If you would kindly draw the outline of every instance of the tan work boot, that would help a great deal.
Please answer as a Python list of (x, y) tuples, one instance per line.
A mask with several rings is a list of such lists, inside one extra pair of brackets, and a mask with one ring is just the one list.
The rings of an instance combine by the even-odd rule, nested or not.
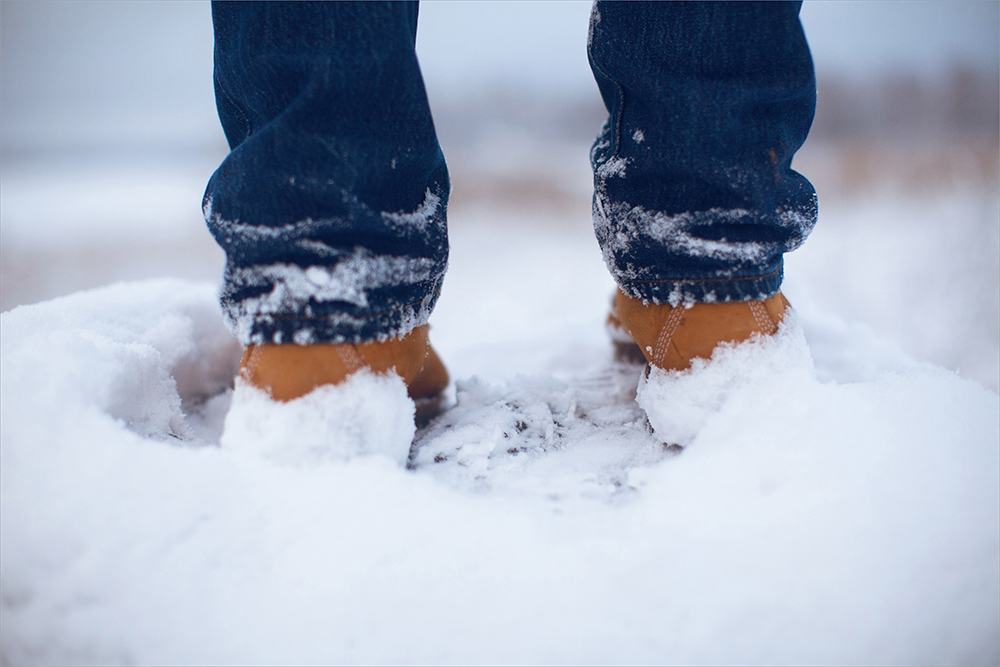
[(428, 325), (422, 325), (403, 337), (382, 343), (293, 345), (251, 345), (245, 351), (240, 368), (240, 375), (245, 381), (267, 392), (276, 400), (287, 401), (303, 396), (322, 385), (338, 384), (357, 371), (367, 369), (377, 374), (394, 372), (402, 378), (408, 389), (408, 395), (416, 402), (416, 420), (418, 425), (439, 413), (443, 400), (443, 393), (449, 381), (447, 370), (428, 341)]
[(718, 344), (729, 342), (738, 343), (749, 339), (753, 334), (774, 335), (790, 303), (779, 293), (765, 300), (724, 303), (703, 303), (673, 307), (669, 305), (644, 304), (642, 300), (628, 296), (619, 290), (615, 296), (608, 323), (615, 349), (616, 360), (641, 364), (643, 360), (651, 365), (664, 370), (686, 370), (694, 358), (709, 359)]

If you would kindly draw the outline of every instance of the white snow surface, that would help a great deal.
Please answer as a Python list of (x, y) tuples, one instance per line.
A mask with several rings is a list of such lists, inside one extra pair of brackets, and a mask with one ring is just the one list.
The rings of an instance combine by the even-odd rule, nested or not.
[[(398, 449), (409, 408), (398, 384), (366, 376), (347, 395), (311, 396), (344, 404), (276, 413), (262, 397), (244, 391), (226, 422), (240, 349), (224, 328), (213, 285), (164, 280), (118, 284), (16, 309), (2, 315), (2, 627), (2, 662), (13, 664), (78, 663), (997, 663), (999, 655), (998, 395), (981, 385), (909, 356), (863, 327), (844, 323), (805, 301), (777, 337), (725, 350), (685, 375), (652, 373), (640, 395), (656, 434), (634, 397), (643, 369), (613, 363), (601, 321), (609, 280), (600, 270), (600, 252), (553, 233), (537, 232), (508, 288), (465, 298), (482, 284), (459, 280), (441, 301), (432, 334), (455, 379), (448, 412), (417, 433), (406, 466)], [(457, 235), (453, 270), (461, 276), (474, 263), (485, 278), (496, 280), (496, 268), (474, 245), (497, 245), (490, 235)], [(336, 447), (336, 417), (371, 421), (380, 434), (364, 446), (348, 423), (345, 447)], [(508, 320), (508, 328), (489, 331), (470, 304)], [(546, 281), (551, 291), (531, 294), (521, 288)], [(536, 260), (556, 254), (559, 268)]]
[(253, 452), (280, 464), (310, 468), (328, 461), (346, 461), (357, 456), (378, 454), (405, 466), (415, 431), (415, 406), (402, 379), (394, 374), (375, 375), (363, 371), (356, 374), (340, 385), (321, 387), (300, 398), (283, 403), (273, 401), (268, 394), (237, 377), (230, 407), (219, 444), (225, 450)]

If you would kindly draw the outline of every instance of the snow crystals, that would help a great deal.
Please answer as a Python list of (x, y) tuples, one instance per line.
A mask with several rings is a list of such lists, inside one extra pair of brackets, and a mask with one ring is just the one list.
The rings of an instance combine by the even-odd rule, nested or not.
[[(239, 288), (258, 287), (268, 289), (259, 296), (245, 298), (231, 306), (226, 312), (235, 336), (245, 344), (250, 342), (250, 333), (254, 323), (270, 317), (291, 315), (305, 312), (311, 301), (324, 302), (341, 301), (363, 308), (368, 306), (367, 292), (387, 285), (413, 284), (431, 279), (436, 263), (430, 258), (382, 256), (360, 247), (331, 267), (323, 266), (302, 267), (289, 264), (278, 264), (245, 268), (235, 267), (229, 269), (229, 282)], [(307, 329), (302, 329), (304, 337), (310, 335)], [(301, 344), (309, 343), (311, 339), (307, 338)]]
[[(2, 315), (2, 531), (2, 655), (4, 663), (410, 663), (415, 662), (992, 663), (1000, 651), (1000, 517), (997, 513), (1000, 406), (996, 393), (817, 318), (789, 318), (775, 337), (723, 349), (685, 374), (650, 372), (634, 401), (642, 367), (614, 365), (597, 317), (593, 343), (567, 348), (563, 334), (541, 356), (566, 356), (557, 369), (498, 380), (457, 374), (450, 409), (413, 437), (412, 405), (399, 378), (365, 375), (281, 405), (241, 383), (232, 391), (241, 347), (225, 332), (211, 285), (154, 281), (107, 287), (13, 310)], [(444, 311), (445, 323), (460, 330), (468, 313)], [(463, 358), (455, 345), (438, 348), (445, 360)], [(821, 340), (814, 363), (804, 342)]]
[(414, 212), (381, 212), (382, 217), (395, 223), (413, 227), (421, 231), (425, 229), (431, 221), (444, 219), (438, 210), (442, 199), (427, 188), (423, 202)]
[(277, 402), (264, 392), (237, 378), (235, 392), (220, 443), (223, 449), (254, 452), (283, 465), (310, 466), (329, 461), (344, 461), (359, 456), (379, 454), (402, 465), (406, 462), (414, 432), (414, 406), (401, 379), (394, 374), (379, 375), (363, 372), (354, 375), (342, 385), (322, 387), (300, 398), (285, 402)]

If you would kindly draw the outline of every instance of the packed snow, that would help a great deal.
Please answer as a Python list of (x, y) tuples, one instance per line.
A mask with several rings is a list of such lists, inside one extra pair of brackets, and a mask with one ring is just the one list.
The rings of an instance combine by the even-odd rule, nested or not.
[(372, 375), (280, 407), (232, 382), (242, 350), (223, 325), (213, 284), (164, 279), (117, 284), (15, 309), (2, 315), (2, 658), (4, 663), (601, 663), (996, 663), (999, 649), (998, 395), (972, 381), (908, 355), (864, 326), (845, 322), (795, 290), (795, 270), (786, 285), (796, 313), (774, 338), (725, 349), (691, 372), (671, 375), (613, 362), (603, 321), (612, 287), (593, 237), (523, 220), (503, 224), (482, 213), (484, 224), (454, 230), (452, 264), (430, 335), (454, 377), (447, 411), (411, 439), (411, 407), (400, 383)]
[[(968, 70), (927, 89), (919, 77), (966, 63), (996, 73), (996, 11), (982, 4), (806, 3), (802, 15), (820, 74), (871, 77), (869, 88), (821, 87), (818, 124), (794, 164), (819, 192), (820, 222), (805, 246), (787, 257), (784, 290), (795, 309), (776, 336), (725, 349), (690, 373), (666, 374), (614, 362), (604, 320), (613, 286), (592, 231), (589, 150), (604, 112), (583, 49), (590, 3), (428, 3), (422, 6), (418, 51), (454, 188), (448, 207), (452, 255), (430, 335), (453, 377), (444, 414), (417, 431), (409, 420), (413, 407), (393, 378), (367, 376), (279, 407), (234, 381), (242, 349), (223, 324), (216, 293), (225, 258), (206, 230), (200, 206), (207, 179), (227, 153), (212, 101), (210, 8), (200, 3), (4, 3), (0, 320), (0, 664), (385, 663), (1000, 664), (1000, 465), (1000, 300), (995, 88), (969, 88)], [(417, 210), (389, 213), (389, 221), (416, 222), (441, 203), (428, 198)]]
[(405, 466), (415, 431), (415, 406), (402, 379), (394, 374), (376, 375), (362, 369), (341, 385), (321, 387), (298, 399), (278, 404), (265, 392), (238, 378), (219, 445), (225, 450), (254, 452), (280, 464), (310, 467), (330, 461), (346, 461), (358, 456), (378, 454)]
[[(409, 439), (409, 405), (393, 382), (368, 377), (351, 400), (269, 411), (251, 394), (235, 398), (231, 389), (241, 350), (222, 323), (215, 281), (224, 263), (198, 216), (203, 181), (158, 164), (131, 183), (93, 161), (50, 173), (12, 170), (3, 188), (4, 298), (22, 304), (39, 284), (47, 297), (119, 279), (126, 282), (6, 311), (0, 320), (0, 593), (0, 663), (298, 662), (997, 663), (1000, 659), (998, 499), (997, 191), (964, 182), (927, 192), (885, 189), (827, 203), (810, 241), (787, 258), (785, 290), (796, 314), (777, 338), (725, 351), (695, 373), (665, 378), (614, 362), (604, 321), (613, 286), (591, 228), (586, 144), (540, 149), (536, 139), (498, 130), (478, 150), (509, 160), (475, 181), (455, 150), (450, 269), (432, 321), (431, 337), (453, 377), (447, 412)], [(509, 174), (557, 188), (550, 199), (501, 200), (481, 183), (511, 183)], [(141, 279), (157, 273), (195, 276), (195, 281)], [(377, 429), (366, 434), (350, 426), (367, 420)]]

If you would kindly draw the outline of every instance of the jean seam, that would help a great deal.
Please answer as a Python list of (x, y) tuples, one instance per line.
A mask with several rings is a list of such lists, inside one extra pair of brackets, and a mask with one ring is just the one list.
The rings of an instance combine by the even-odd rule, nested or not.
[(627, 280), (623, 282), (626, 284), (635, 284), (640, 283), (644, 284), (661, 283), (728, 283), (752, 280), (761, 280), (770, 278), (782, 272), (783, 268), (783, 264), (770, 273), (754, 276), (750, 276), (730, 278), (685, 278), (650, 280)]
[(591, 63), (601, 74), (615, 85), (618, 91), (619, 103), (616, 116), (613, 120), (614, 124), (614, 133), (615, 149), (611, 157), (617, 157), (621, 146), (621, 126), (624, 113), (625, 97), (624, 88), (622, 84), (606, 73), (593, 56), (594, 46), (592, 41), (588, 49)]
[(624, 87), (614, 79), (607, 77), (616, 84), (619, 94), (619, 104), (615, 120), (615, 149), (612, 157), (619, 157), (622, 143), (621, 136), (625, 102), (625, 94)]
[[(224, 87), (220, 86), (218, 90), (224, 97), (233, 110), (238, 113), (246, 127), (246, 131), (243, 141), (246, 141), (253, 133), (252, 125), (249, 118), (242, 108), (238, 105), (236, 101)], [(235, 148), (231, 146), (231, 150)]]

